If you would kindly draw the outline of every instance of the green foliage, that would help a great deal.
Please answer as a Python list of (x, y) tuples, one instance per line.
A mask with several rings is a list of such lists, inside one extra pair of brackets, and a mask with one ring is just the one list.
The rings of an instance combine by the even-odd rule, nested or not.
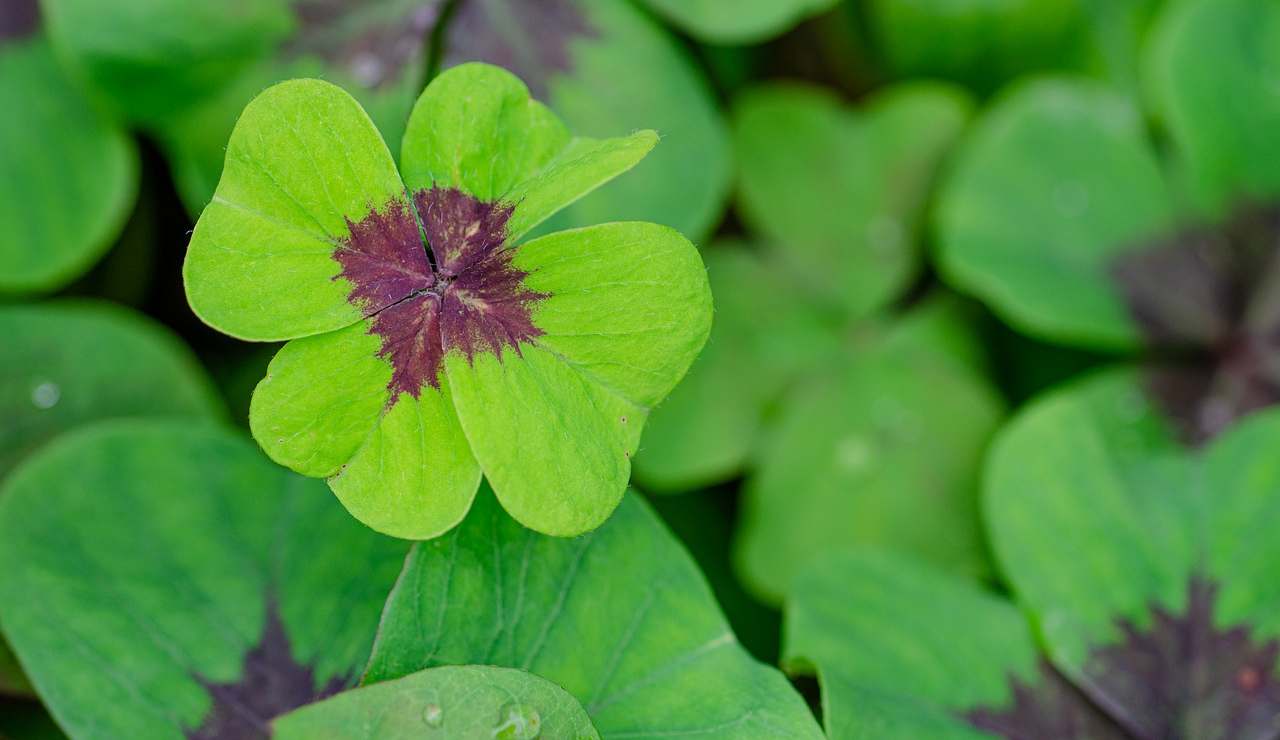
[[(650, 131), (606, 141), (571, 138), (562, 124), (511, 75), (483, 64), (456, 67), (433, 81), (417, 103), (407, 129), (400, 173), (360, 105), (340, 90), (320, 81), (296, 81), (271, 88), (248, 106), (232, 136), (220, 188), (195, 228), (184, 269), (190, 304), (206, 322), (236, 337), (259, 340), (293, 339), (275, 358), (254, 396), (249, 418), (255, 437), (274, 460), (306, 475), (330, 478), (334, 491), (355, 516), (380, 531), (408, 538), (434, 538), (464, 517), (483, 471), (509, 511), (528, 526), (551, 534), (575, 535), (599, 525), (618, 502), (629, 480), (630, 460), (648, 411), (671, 391), (704, 343), (710, 324), (710, 296), (700, 259), (690, 243), (671, 229), (640, 223), (611, 224), (552, 234), (513, 247), (521, 234), (642, 158), (656, 140)], [(429, 191), (455, 192), (510, 213), (497, 235), (524, 290), (538, 297), (529, 319), (537, 334), (477, 353), (427, 327), (412, 341), (443, 344), (443, 361), (424, 369), (395, 365), (400, 339), (378, 338), (380, 314), (424, 292), (432, 283), (380, 297), (377, 305), (352, 299), (362, 288), (344, 268), (340, 251), (404, 248), (422, 262), (429, 248), (440, 270), (460, 258), (445, 244), (368, 242), (356, 223), (378, 223), (412, 207), (429, 230), (434, 216), (406, 202), (405, 187), (414, 199)], [(400, 271), (411, 257), (369, 253), (382, 270)], [(477, 233), (482, 223), (445, 221), (441, 234)], [(516, 302), (497, 294), (480, 302), (483, 312)], [(405, 388), (393, 387), (406, 372), (426, 372)]]
[(351, 691), (293, 712), (273, 723), (274, 736), (283, 740), (309, 740), (320, 737), (336, 740), (414, 740), (434, 730), (452, 737), (491, 737), (503, 740), (529, 740), (540, 737), (588, 740), (600, 738), (580, 705), (560, 687), (534, 675), (514, 669), (489, 666), (442, 666)]
[(713, 0), (644, 0), (652, 9), (700, 40), (716, 44), (743, 44), (763, 41), (784, 31), (801, 20), (829, 9), (836, 4), (836, 0)]
[(321, 486), (271, 465), (239, 434), (189, 422), (123, 420), (102, 423), (57, 439), (10, 476), (0, 498), (0, 625), (58, 723), (75, 737), (171, 737), (204, 725), (234, 732), (240, 725), (224, 724), (227, 696), (250, 702), (251, 716), (239, 722), (266, 722), (281, 701), (309, 700), (322, 687), (353, 683), (372, 642), (381, 606), (402, 561), (405, 546), (359, 527), (332, 502)]
[(573, 541), (539, 535), (506, 516), (490, 493), (482, 492), (464, 523), (443, 538), (416, 544), (389, 599), (364, 681), (378, 682), (445, 665), (487, 664), (522, 669), (563, 687), (581, 703), (602, 735), (741, 737), (765, 736), (818, 737), (820, 733), (801, 699), (778, 672), (754, 661), (738, 644), (693, 562), (637, 496), (626, 497), (613, 517), (597, 530)]
[(60, 65), (42, 32), (23, 39), (0, 39), (0, 104), (6, 112), (0, 121), (0, 225), (0, 296), (52, 291), (62, 287), (89, 269), (110, 246), (128, 216), (137, 185), (137, 157), (132, 142)]

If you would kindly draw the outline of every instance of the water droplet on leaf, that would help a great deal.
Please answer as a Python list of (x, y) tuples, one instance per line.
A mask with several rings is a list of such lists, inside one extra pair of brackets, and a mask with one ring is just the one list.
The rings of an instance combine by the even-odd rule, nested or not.
[(443, 711), (439, 704), (431, 703), (424, 708), (422, 716), (423, 721), (429, 728), (440, 728), (443, 723)]
[(44, 382), (35, 386), (31, 392), (31, 401), (34, 406), (40, 409), (49, 409), (56, 405), (60, 399), (61, 391), (57, 384), (50, 382)]
[(541, 721), (539, 713), (535, 709), (516, 703), (511, 703), (504, 706), (499, 714), (499, 722), (492, 733), (492, 737), (502, 740), (532, 740), (539, 737)]

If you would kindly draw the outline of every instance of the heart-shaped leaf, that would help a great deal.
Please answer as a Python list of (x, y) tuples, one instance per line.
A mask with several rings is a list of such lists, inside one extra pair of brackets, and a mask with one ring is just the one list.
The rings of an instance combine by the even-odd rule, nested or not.
[(649, 7), (701, 41), (714, 44), (733, 45), (756, 43), (783, 32), (804, 18), (815, 15), (836, 5), (835, 0), (644, 0)]
[(982, 298), (1016, 328), (1047, 338), (1100, 347), (1132, 347), (1140, 343), (1140, 331), (1111, 275), (1117, 258), (1165, 232), (1173, 221), (1172, 201), (1140, 116), (1125, 97), (1096, 84), (1081, 81), (1043, 80), (1022, 85), (1003, 95), (982, 118), (963, 147), (938, 204), (941, 269), (952, 283)]
[(37, 0), (8, 0), (0, 10), (0, 104), (6, 112), (0, 121), (0, 171), (5, 173), (0, 193), (0, 295), (53, 291), (81, 275), (105, 252), (120, 231), (132, 205), (137, 187), (137, 157), (128, 135), (103, 114), (59, 64), (45, 36)]
[(106, 422), (58, 438), (9, 477), (0, 497), (0, 623), (43, 701), (71, 736), (89, 738), (192, 737), (266, 737), (269, 719), (354, 683), (368, 653), (383, 601), (404, 556), (404, 544), (372, 533), (349, 519), (318, 484), (272, 466), (248, 443), (229, 431), (177, 421), (122, 420)]
[(383, 681), (442, 665), (486, 664), (519, 668), (558, 684), (580, 701), (602, 736), (819, 737), (818, 729), (801, 698), (777, 671), (755, 662), (736, 641), (692, 561), (637, 495), (626, 496), (615, 515), (596, 531), (572, 540), (545, 537), (526, 529), (504, 514), (491, 494), (482, 491), (464, 523), (443, 538), (415, 545), (386, 607), (365, 682)]
[(185, 267), (188, 296), (196, 313), (224, 332), (253, 340), (294, 339), (276, 357), (254, 396), (249, 419), (255, 436), (275, 461), (307, 475), (330, 478), (333, 490), (358, 519), (383, 532), (416, 539), (437, 536), (463, 519), (483, 471), (508, 510), (526, 525), (551, 534), (574, 535), (600, 525), (622, 497), (645, 416), (683, 376), (710, 331), (711, 305), (705, 272), (694, 246), (674, 231), (651, 224), (618, 223), (558, 233), (516, 245), (520, 236), (562, 207), (632, 166), (656, 143), (652, 131), (612, 140), (577, 139), (512, 76), (496, 67), (471, 63), (439, 76), (420, 97), (408, 126), (402, 159), (403, 182), (377, 132), (356, 102), (336, 87), (314, 80), (282, 83), (255, 99), (238, 121), (217, 195), (195, 228)]
[(445, 67), (475, 60), (505, 67), (527, 82), (535, 97), (544, 102), (581, 135), (612, 136), (620, 131), (654, 128), (663, 136), (663, 146), (629, 177), (613, 183), (566, 210), (552, 225), (556, 228), (576, 227), (611, 220), (646, 220), (672, 227), (699, 241), (719, 222), (730, 189), (731, 163), (728, 139), (711, 91), (687, 53), (671, 36), (626, 0), (545, 0), (532, 4), (524, 0), (459, 0), (444, 29), (437, 30), (438, 52)]
[(574, 698), (554, 684), (524, 671), (491, 666), (442, 666), (413, 673), (405, 677), (356, 689), (292, 712), (273, 723), (274, 737), (280, 740), (310, 740), (321, 737), (331, 740), (414, 740), (436, 733), (449, 737), (490, 737), (502, 740), (532, 740), (539, 737), (587, 740), (600, 738), (583, 709)]
[(968, 120), (970, 103), (961, 92), (938, 84), (896, 87), (872, 100), (861, 112), (847, 111), (831, 96), (815, 88), (779, 86), (761, 88), (740, 96), (734, 112), (734, 143), (739, 162), (742, 217), (770, 249), (773, 268), (789, 273), (812, 296), (842, 309), (851, 318), (862, 318), (897, 298), (916, 277), (921, 264), (917, 232), (936, 167)]
[[(841, 555), (816, 565), (798, 580), (788, 618), (787, 655), (799, 669), (814, 664), (822, 677), (832, 737), (847, 737), (876, 726), (880, 736), (1125, 738), (1132, 737), (1270, 738), (1280, 717), (1280, 631), (1275, 575), (1280, 553), (1269, 534), (1280, 522), (1280, 469), (1269, 452), (1280, 443), (1280, 412), (1262, 412), (1222, 435), (1203, 454), (1187, 453), (1134, 389), (1131, 373), (1121, 371), (1087, 380), (1033, 404), (1003, 431), (989, 459), (984, 503), (994, 548), (1013, 592), (1036, 626), (1036, 641), (1011, 606), (916, 565), (865, 555)], [(1037, 659), (1037, 642), (1042, 642), (1047, 655)]]

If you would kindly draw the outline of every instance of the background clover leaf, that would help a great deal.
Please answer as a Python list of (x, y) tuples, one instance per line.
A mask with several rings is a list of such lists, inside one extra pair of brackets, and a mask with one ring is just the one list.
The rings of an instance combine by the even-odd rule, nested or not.
[(351, 691), (295, 711), (273, 722), (276, 737), (282, 740), (324, 737), (334, 740), (408, 740), (433, 731), (446, 732), (455, 737), (491, 737), (509, 740), (531, 740), (538, 737), (590, 740), (599, 737), (581, 706), (560, 687), (535, 675), (514, 669), (489, 666), (442, 666)]
[(676, 0), (644, 0), (652, 9), (700, 40), (718, 44), (740, 44), (762, 41), (783, 31), (805, 18), (829, 9), (836, 4), (836, 0), (751, 0), (747, 2), (727, 2), (723, 0), (696, 0), (692, 2), (680, 2)]
[(705, 342), (711, 318), (710, 292), (698, 253), (686, 239), (668, 228), (642, 223), (617, 223), (556, 233), (517, 245), (521, 233), (636, 163), (656, 142), (651, 131), (611, 140), (576, 139), (513, 75), (492, 66), (467, 63), (438, 76), (420, 98), (408, 123), (403, 151), (403, 184), (376, 130), (356, 101), (332, 85), (315, 80), (281, 83), (249, 105), (231, 138), (222, 183), (194, 231), (184, 270), (192, 308), (212, 326), (247, 339), (293, 339), (273, 360), (250, 405), (250, 427), (272, 459), (304, 474), (330, 478), (333, 490), (355, 516), (380, 531), (408, 538), (434, 538), (464, 517), (483, 470), (511, 514), (538, 531), (571, 536), (598, 526), (619, 502), (630, 475), (630, 459), (649, 410), (670, 392)]
[(598, 529), (578, 539), (553, 539), (524, 528), (504, 513), (490, 492), (483, 490), (463, 524), (442, 538), (416, 544), (390, 597), (364, 681), (374, 683), (441, 666), (479, 663), (518, 668), (560, 685), (582, 704), (602, 736), (631, 733), (646, 736), (677, 733), (716, 737), (785, 736), (818, 737), (819, 731), (800, 698), (777, 671), (755, 662), (736, 642), (694, 563), (636, 495), (626, 496), (615, 515)]
[(11, 12), (23, 19), (0, 34), (0, 103), (7, 112), (0, 122), (0, 171), (5, 173), (0, 205), (0, 296), (57, 290), (85, 272), (101, 257), (122, 229), (137, 189), (138, 167), (136, 150), (121, 128), (101, 110), (97, 102), (60, 64), (46, 37), (36, 0), (14, 0)]
[(833, 737), (856, 736), (855, 730), (875, 725), (888, 737), (926, 731), (938, 737), (1062, 737), (1205, 736), (1265, 737), (1280, 714), (1280, 648), (1273, 582), (1278, 553), (1264, 533), (1276, 525), (1277, 468), (1265, 453), (1280, 439), (1280, 414), (1262, 412), (1225, 433), (1202, 453), (1185, 450), (1135, 389), (1130, 371), (1112, 371), (1060, 390), (1032, 404), (1001, 432), (989, 458), (983, 502), (994, 548), (1015, 598), (1036, 628), (1036, 639), (1012, 605), (904, 559), (866, 553), (833, 555), (806, 571), (797, 581), (787, 615), (787, 662), (799, 671), (816, 667), (824, 685), (828, 730)]
[(249, 443), (230, 431), (175, 421), (125, 420), (107, 422), (58, 438), (9, 477), (0, 496), (0, 623), (42, 698), (62, 727), (76, 737), (255, 736), (273, 716), (354, 683), (372, 641), (381, 605), (404, 555), (404, 545), (357, 525), (326, 495), (322, 486), (271, 465)]

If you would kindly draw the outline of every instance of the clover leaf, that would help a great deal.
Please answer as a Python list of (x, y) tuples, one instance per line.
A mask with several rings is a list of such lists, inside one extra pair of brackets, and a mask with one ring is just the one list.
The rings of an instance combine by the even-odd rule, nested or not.
[(95, 421), (121, 417), (183, 417), (217, 419), (226, 416), (212, 384), (192, 353), (166, 330), (140, 314), (107, 303), (69, 300), (36, 305), (0, 306), (0, 335), (5, 337), (6, 361), (0, 369), (0, 407), (5, 409), (6, 423), (0, 427), (0, 480), (27, 455), (59, 434)]
[(368, 654), (382, 604), (404, 557), (404, 544), (357, 525), (325, 493), (322, 485), (273, 466), (250, 443), (232, 432), (190, 422), (134, 419), (105, 422), (59, 437), (8, 477), (0, 497), (0, 625), (43, 701), (71, 737), (266, 737), (269, 719), (353, 684)]
[(386, 606), (364, 680), (369, 683), (394, 679), (439, 666), (481, 664), (518, 668), (561, 686), (581, 704), (602, 736), (819, 737), (820, 732), (805, 703), (777, 670), (756, 662), (737, 642), (692, 560), (637, 494), (627, 495), (612, 518), (595, 531), (576, 539), (551, 538), (526, 529), (505, 514), (491, 493), (485, 489), (462, 524), (443, 538), (415, 544)]
[(754, 233), (752, 242), (716, 244), (705, 253), (717, 301), (717, 320), (706, 349), (680, 387), (655, 412), (636, 461), (637, 480), (655, 492), (679, 492), (748, 474), (736, 558), (742, 577), (757, 595), (777, 601), (796, 571), (817, 553), (855, 541), (891, 544), (922, 553), (971, 576), (988, 571), (976, 517), (974, 482), (980, 455), (1001, 414), (1001, 404), (986, 379), (967, 313), (959, 303), (935, 295), (904, 311), (888, 311), (916, 279), (922, 263), (919, 232), (934, 174), (968, 119), (969, 99), (953, 88), (932, 83), (894, 87), (853, 112), (813, 88), (776, 84), (746, 92), (735, 106), (734, 134), (740, 165), (741, 217)]
[(491, 666), (443, 666), (413, 673), (406, 677), (356, 689), (292, 712), (273, 722), (274, 738), (304, 740), (321, 737), (331, 740), (413, 740), (433, 731), (446, 732), (453, 737), (490, 737), (502, 740), (532, 740), (539, 737), (587, 740), (600, 738), (580, 704), (557, 685), (521, 670)]
[(644, 0), (654, 11), (700, 40), (711, 43), (736, 45), (760, 42), (783, 32), (803, 19), (829, 9), (836, 4), (836, 0), (750, 0), (746, 3), (739, 0), (696, 0), (690, 3), (677, 0)]
[(732, 166), (728, 137), (712, 91), (688, 52), (672, 36), (627, 0), (542, 0), (534, 5), (524, 0), (456, 0), (452, 13), (443, 15), (432, 38), (440, 42), (431, 48), (445, 68), (475, 60), (505, 67), (525, 81), (537, 99), (547, 104), (575, 131), (588, 136), (607, 136), (644, 126), (661, 131), (664, 145), (628, 176), (573, 205), (551, 223), (556, 228), (577, 227), (614, 219), (651, 221), (672, 227), (700, 242), (720, 222), (731, 184)]
[(37, 0), (8, 0), (0, 10), (0, 104), (6, 112), (0, 124), (0, 171), (5, 173), (0, 200), (0, 295), (53, 291), (62, 287), (88, 270), (107, 249), (119, 233), (133, 203), (137, 185), (137, 156), (130, 138), (96, 104), (59, 63), (48, 40)]
[(472, 63), (445, 72), (424, 91), (408, 124), (399, 171), (360, 106), (337, 87), (310, 79), (271, 87), (246, 108), (231, 138), (220, 188), (194, 230), (184, 270), (190, 304), (205, 321), (228, 334), (251, 340), (291, 339), (272, 362), (253, 399), (249, 419), (255, 437), (274, 460), (303, 474), (325, 478), (355, 517), (379, 531), (415, 539), (437, 536), (463, 519), (483, 471), (507, 509), (525, 525), (557, 535), (575, 535), (599, 525), (619, 502), (629, 479), (630, 460), (649, 409), (669, 393), (706, 340), (712, 308), (705, 273), (694, 246), (671, 229), (643, 223), (616, 223), (563, 232), (520, 243), (520, 237), (565, 205), (635, 164), (656, 142), (652, 131), (608, 140), (576, 139), (516, 78), (497, 68)]
[[(1198, 443), (1211, 438), (1238, 417), (1280, 400), (1273, 336), (1278, 320), (1269, 294), (1275, 281), (1278, 179), (1269, 163), (1280, 153), (1268, 140), (1276, 116), (1270, 90), (1256, 76), (1257, 60), (1272, 50), (1263, 31), (1280, 19), (1280, 11), (1263, 4), (1196, 2), (1171, 5), (1158, 22), (1147, 57), (1157, 115), (1172, 133), (1171, 163), (1178, 176), (1170, 179), (1134, 103), (1121, 93), (1091, 82), (1041, 79), (1008, 92), (976, 126), (942, 195), (938, 206), (942, 273), (952, 283), (981, 297), (1015, 327), (1040, 337), (1077, 346), (1179, 356), (1186, 378), (1171, 386), (1164, 375), (1151, 385), (1153, 395), (1182, 428), (1185, 440)], [(1206, 72), (1198, 67), (1205, 58), (1213, 59)], [(1205, 48), (1222, 50), (1206, 57)]]
[(984, 506), (994, 548), (1022, 614), (1004, 599), (910, 561), (868, 552), (832, 555), (806, 572), (796, 584), (786, 618), (786, 660), (794, 670), (816, 669), (822, 681), (830, 737), (858, 737), (873, 727), (877, 736), (1126, 738), (1131, 737), (1269, 737), (1280, 714), (1280, 624), (1277, 620), (1275, 576), (1280, 554), (1269, 534), (1280, 522), (1280, 477), (1268, 451), (1280, 443), (1280, 414), (1268, 411), (1232, 428), (1201, 453), (1189, 453), (1160, 431), (1162, 421), (1137, 405), (1123, 403), (1128, 371), (1094, 377), (1035, 402), (1002, 432), (987, 465)]

